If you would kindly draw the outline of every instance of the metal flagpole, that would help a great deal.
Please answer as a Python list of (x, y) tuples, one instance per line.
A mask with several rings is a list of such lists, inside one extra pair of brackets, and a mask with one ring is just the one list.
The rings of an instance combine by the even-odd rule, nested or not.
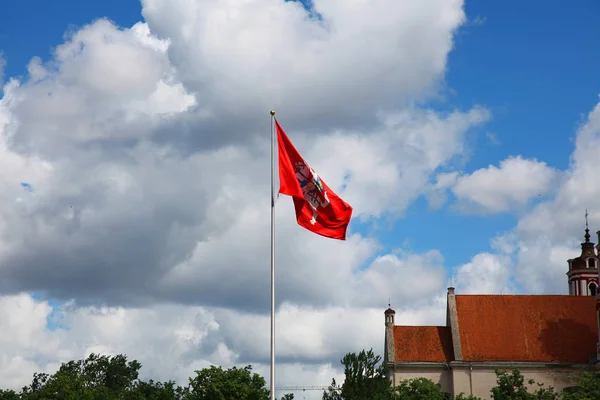
[(274, 192), (275, 170), (275, 110), (270, 110), (271, 120), (271, 324), (270, 347), (270, 399), (275, 400), (275, 226), (274, 215), (275, 197)]

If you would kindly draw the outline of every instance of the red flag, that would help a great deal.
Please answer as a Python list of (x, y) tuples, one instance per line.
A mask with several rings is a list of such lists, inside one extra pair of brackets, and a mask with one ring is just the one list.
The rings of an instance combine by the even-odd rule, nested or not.
[(296, 215), (298, 224), (312, 232), (330, 238), (342, 240), (346, 240), (346, 231), (352, 215), (352, 207), (335, 194), (300, 155), (276, 120), (276, 126), (278, 138), (278, 151), (280, 186), (279, 193), (293, 197)]

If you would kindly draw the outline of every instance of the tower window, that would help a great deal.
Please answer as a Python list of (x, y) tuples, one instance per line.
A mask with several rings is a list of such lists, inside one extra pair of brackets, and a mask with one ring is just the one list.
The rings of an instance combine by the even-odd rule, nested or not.
[(597, 292), (597, 286), (595, 282), (591, 282), (589, 285), (589, 292), (591, 296), (596, 296)]
[(588, 267), (591, 268), (595, 268), (595, 259), (593, 258), (589, 258), (588, 261)]

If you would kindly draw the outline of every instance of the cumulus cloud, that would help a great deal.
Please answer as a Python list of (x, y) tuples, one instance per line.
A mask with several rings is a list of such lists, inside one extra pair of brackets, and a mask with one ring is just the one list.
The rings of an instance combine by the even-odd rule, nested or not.
[[(11, 207), (1, 211), (11, 234), (0, 256), (4, 262), (2, 288), (8, 292), (35, 290), (60, 299), (76, 298), (79, 303), (140, 304), (164, 300), (221, 306), (264, 307), (268, 301), (268, 280), (263, 272), (268, 252), (268, 208), (260, 205), (268, 202), (268, 141), (266, 135), (250, 144), (245, 141), (188, 153), (154, 135), (179, 118), (185, 119), (198, 111), (194, 104), (199, 95), (173, 88), (180, 87), (167, 57), (171, 42), (154, 38), (145, 24), (136, 24), (132, 29), (119, 29), (103, 19), (77, 32), (57, 50), (56, 64), (36, 67), (45, 71), (45, 79), (9, 83), (0, 106), (7, 159), (11, 161), (3, 182), (14, 187), (23, 176), (36, 186), (36, 199), (21, 207), (19, 215)], [(464, 132), (490, 117), (485, 109), (475, 108), (442, 116), (430, 111), (411, 108), (380, 115), (369, 131), (338, 129), (318, 135), (287, 129), (297, 140), (296, 144), (330, 185), (355, 207), (355, 216), (368, 220), (389, 213), (399, 215), (421, 192), (431, 173), (463, 152)], [(345, 298), (334, 279), (352, 280), (353, 274), (376, 250), (374, 241), (355, 234), (351, 245), (315, 238), (292, 223), (293, 210), (283, 197), (277, 204), (278, 257), (286, 268), (281, 288), (294, 301), (323, 304)], [(97, 68), (97, 83), (88, 77), (103, 51), (111, 61)], [(151, 63), (142, 80), (137, 77), (125, 85), (126, 76)], [(115, 61), (132, 50), (132, 62), (124, 69)], [(173, 93), (178, 93), (182, 108), (164, 110), (159, 104), (174, 106)], [(212, 136), (214, 132), (201, 130), (198, 135)], [(103, 79), (117, 82), (102, 85)]]
[(458, 172), (442, 173), (438, 175), (437, 180), (431, 187), (429, 193), (429, 201), (432, 206), (438, 208), (447, 200), (446, 190), (450, 189), (458, 202), (455, 206), (463, 212), (490, 213), (506, 212), (521, 209), (533, 199), (550, 193), (558, 182), (559, 172), (545, 163), (532, 159), (525, 159), (520, 156), (503, 159), (498, 167), (491, 165), (468, 174), (459, 174)]
[(458, 267), (454, 277), (457, 293), (472, 294), (498, 294), (513, 293), (514, 291), (509, 280), (511, 275), (511, 268), (512, 262), (510, 256), (488, 253), (478, 253), (470, 262)]
[(546, 194), (552, 189), (557, 177), (557, 171), (546, 164), (533, 159), (525, 159), (518, 156), (508, 158), (500, 162), (499, 167), (491, 165), (473, 172), (472, 174), (460, 176), (452, 189), (453, 193), (461, 201), (466, 201), (474, 204), (489, 212), (497, 212), (508, 211), (512, 209), (525, 206), (532, 198)]
[(418, 299), (432, 299), (442, 291), (447, 280), (446, 271), (443, 267), (443, 257), (438, 251), (434, 250), (421, 255), (411, 254), (389, 254), (376, 258), (370, 267), (358, 274), (359, 285), (353, 292), (358, 293), (363, 293), (364, 298), (370, 298), (374, 299), (368, 304), (379, 304), (387, 298), (393, 298), (394, 302), (403, 306), (407, 304), (416, 303)]
[(448, 190), (455, 185), (460, 173), (454, 170), (453, 172), (444, 172), (437, 174), (433, 183), (429, 185), (425, 193), (430, 209), (439, 209), (447, 203), (448, 199)]
[[(310, 18), (300, 2), (292, 1), (265, 0), (249, 2), (204, 0), (194, 2), (184, 1), (143, 0), (143, 16), (158, 37), (170, 39), (169, 57), (177, 67), (177, 77), (198, 96), (200, 106), (208, 109), (216, 121), (229, 128), (240, 127), (235, 121), (258, 124), (266, 110), (276, 108), (294, 127), (311, 129), (338, 126), (350, 127), (373, 120), (376, 112), (394, 110), (398, 104), (432, 92), (444, 73), (448, 53), (452, 48), (454, 30), (466, 20), (462, 1), (429, 0), (425, 2), (389, 1), (350, 4), (339, 0), (323, 0), (310, 2), (314, 10), (321, 18)], [(244, 135), (247, 129), (241, 129), (235, 136)], [(230, 125), (219, 121), (225, 118), (231, 120)]]

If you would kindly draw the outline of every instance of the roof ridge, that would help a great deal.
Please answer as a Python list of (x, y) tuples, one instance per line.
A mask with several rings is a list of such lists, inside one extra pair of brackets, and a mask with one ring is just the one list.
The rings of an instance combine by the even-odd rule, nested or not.
[(464, 296), (468, 296), (473, 297), (477, 296), (482, 297), (488, 296), (489, 297), (584, 297), (582, 296), (577, 296), (565, 294), (456, 294), (457, 297)]
[(434, 327), (439, 328), (449, 328), (448, 326), (444, 325), (394, 325), (394, 327), (405, 327), (424, 328), (430, 328)]

